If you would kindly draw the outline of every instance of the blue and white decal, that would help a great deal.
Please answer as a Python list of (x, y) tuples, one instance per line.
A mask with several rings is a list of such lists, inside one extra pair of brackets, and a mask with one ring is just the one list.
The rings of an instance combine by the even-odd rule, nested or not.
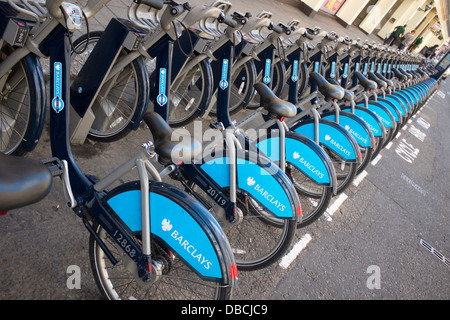
[(295, 82), (298, 80), (298, 75), (297, 77), (298, 71), (298, 60), (294, 60), (293, 62), (292, 73), (291, 79), (294, 83)]
[[(389, 114), (384, 110), (378, 106), (373, 104), (369, 102), (368, 107), (369, 110), (375, 113), (383, 125), (383, 126), (388, 127), (393, 127), (394, 124), (393, 123), (391, 119)], [(364, 106), (363, 104), (359, 104), (356, 106)]]
[[(382, 129), (379, 124), (374, 117), (375, 115), (373, 116), (364, 110), (359, 109), (355, 109), (354, 114), (363, 120), (369, 128), (374, 136), (377, 137), (382, 137), (383, 133)], [(350, 107), (346, 109), (342, 109), (342, 111), (346, 111), (351, 112), (351, 111)]]
[(317, 60), (314, 64), (314, 72), (319, 72), (319, 63)]
[(336, 63), (334, 60), (331, 65), (330, 78), (335, 78), (335, 73)]
[(262, 167), (254, 163), (247, 160), (237, 158), (237, 180), (239, 188), (246, 191), (276, 216), (282, 218), (290, 218), (298, 215), (292, 211), (291, 203), (282, 185), (280, 185), (273, 175), (268, 172)]
[[(339, 117), (339, 124), (345, 128), (355, 139), (359, 145), (359, 146), (364, 147), (371, 147), (371, 139), (369, 135), (362, 125), (355, 120), (351, 118), (341, 114)], [(335, 122), (337, 117), (333, 114), (326, 116), (321, 119), (326, 119)]]
[(157, 101), (160, 106), (162, 106), (166, 104), (167, 103), (166, 88), (166, 80), (167, 72), (165, 68), (161, 68), (160, 70), (159, 79), (159, 93), (157, 97)]
[(221, 79), (219, 83), (219, 87), (223, 90), (225, 90), (228, 86), (227, 77), (228, 79), (228, 67), (229, 61), (228, 59), (224, 59), (223, 61), (222, 68)]
[(266, 84), (270, 83), (271, 79), (270, 77), (271, 65), (271, 59), (266, 59), (265, 64), (264, 76), (263, 81)]
[[(319, 142), (325, 145), (334, 151), (344, 159), (347, 160), (356, 160), (357, 156), (354, 149), (352, 144), (347, 137), (340, 131), (334, 127), (328, 124), (320, 123), (319, 126)], [(293, 131), (304, 135), (315, 141), (315, 136), (314, 123), (307, 123), (300, 126)]]
[(62, 64), (59, 62), (55, 62), (54, 65), (54, 97), (52, 100), (52, 107), (56, 113), (57, 113), (61, 112), (64, 108), (64, 102), (62, 98), (61, 99), (62, 93)]
[[(285, 138), (285, 147), (286, 161), (296, 166), (301, 171), (308, 176), (314, 181), (320, 184), (329, 184), (331, 180), (326, 166), (318, 154), (307, 145), (301, 141), (287, 137)], [(280, 160), (279, 149), (279, 137), (273, 137), (260, 141), (257, 145), (258, 149), (266, 154), (272, 161), (276, 162)]]
[[(220, 264), (213, 246), (205, 232), (186, 210), (168, 198), (155, 193), (151, 192), (150, 197), (151, 227), (151, 232), (165, 242), (192, 267), (202, 275), (206, 277), (221, 278), (222, 276)], [(141, 216), (141, 194), (140, 190), (131, 190), (118, 194), (107, 201), (108, 204), (127, 226), (133, 232), (142, 231)]]
[[(274, 215), (281, 218), (290, 218), (297, 215), (293, 212), (291, 204), (287, 194), (283, 187), (278, 181), (273, 174), (268, 171), (263, 167), (255, 163), (238, 157), (237, 162), (237, 183), (239, 188), (247, 192), (258, 201)], [(203, 164), (201, 168), (204, 172), (222, 188), (229, 187), (230, 175), (228, 157), (211, 160)]]
[(347, 78), (348, 74), (348, 63), (345, 63), (342, 77), (345, 79)]

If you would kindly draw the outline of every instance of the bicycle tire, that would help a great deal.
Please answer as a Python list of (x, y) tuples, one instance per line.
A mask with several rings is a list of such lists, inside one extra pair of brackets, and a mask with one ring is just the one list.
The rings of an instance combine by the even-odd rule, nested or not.
[(348, 187), (355, 177), (358, 171), (359, 164), (355, 162), (350, 162), (344, 161), (331, 150), (328, 147), (324, 146), (324, 149), (328, 154), (332, 162), (336, 172), (337, 182), (336, 195), (341, 194)]
[[(311, 179), (307, 177), (296, 167), (288, 163), (287, 165), (286, 172), (293, 184), (297, 192), (297, 194), (302, 205), (302, 221), (297, 222), (297, 228), (305, 227), (311, 224), (321, 217), (328, 207), (333, 195), (333, 188), (329, 186), (322, 186), (315, 183), (312, 183), (316, 189), (313, 191), (306, 189), (304, 181), (311, 182)], [(312, 210), (308, 209), (312, 207)]]
[[(87, 136), (89, 139), (101, 142), (110, 142), (117, 141), (128, 135), (140, 120), (140, 115), (144, 112), (147, 107), (147, 98), (145, 93), (148, 91), (144, 89), (145, 84), (148, 80), (143, 78), (147, 76), (145, 69), (145, 64), (143, 58), (139, 57), (126, 66), (114, 80), (115, 81), (110, 87), (106, 95), (99, 93), (94, 102), (91, 109), (97, 119), (91, 127)], [(71, 77), (75, 76), (83, 65), (90, 52), (102, 35), (104, 31), (94, 31), (89, 33), (89, 47), (83, 54), (79, 55), (74, 51), (81, 51), (85, 46), (88, 39), (88, 35), (86, 33), (74, 41), (72, 54), (71, 73)], [(128, 52), (123, 48), (119, 55), (126, 55)]]
[[(33, 149), (39, 139), (44, 124), (39, 119), (45, 119), (45, 98), (46, 96), (42, 71), (38, 58), (33, 54), (29, 54), (12, 67), (10, 72), (5, 79), (5, 83), (1, 89), (0, 96), (0, 124), (2, 129), (0, 132), (0, 152), (10, 155), (19, 156), (23, 155)], [(0, 64), (5, 56), (13, 52), (13, 47), (5, 46), (0, 53)]]
[[(237, 206), (243, 213), (243, 217), (240, 223), (231, 225), (224, 219), (223, 212), (215, 211), (213, 214), (223, 229), (235, 254), (235, 258), (238, 270), (247, 271), (252, 271), (262, 269), (276, 262), (289, 248), (295, 234), (296, 226), (296, 220), (286, 219), (277, 219), (275, 224), (272, 219), (266, 217), (271, 216), (258, 202), (244, 191), (238, 188), (237, 191)], [(190, 187), (202, 201), (214, 210), (213, 200), (197, 186), (193, 182), (189, 182)], [(266, 248), (273, 243), (271, 239), (275, 239), (275, 244), (270, 246), (268, 250), (263, 253), (255, 253), (255, 243), (263, 243)], [(229, 194), (228, 188), (222, 188), (223, 194)], [(257, 236), (261, 240), (255, 240)]]
[[(103, 297), (109, 300), (126, 299), (178, 300), (183, 299), (209, 299), (222, 300), (231, 298), (232, 290), (232, 275), (230, 270), (234, 263), (229, 243), (215, 220), (199, 202), (171, 185), (150, 181), (151, 197), (156, 195), (157, 202), (150, 201), (151, 212), (157, 209), (161, 200), (173, 210), (171, 215), (166, 212), (156, 213), (156, 217), (151, 216), (151, 221), (160, 223), (159, 229), (156, 225), (152, 225), (151, 244), (152, 260), (161, 261), (162, 273), (154, 276), (149, 283), (144, 283), (138, 275), (136, 265), (125, 251), (125, 246), (119, 245), (101, 226), (96, 220), (93, 224), (93, 229), (97, 235), (119, 263), (113, 265), (97, 241), (95, 236), (91, 233), (89, 241), (89, 254), (91, 266), (96, 283)], [(138, 244), (141, 239), (141, 224), (137, 225), (132, 221), (141, 221), (140, 205), (135, 208), (130, 204), (136, 201), (140, 204), (140, 183), (136, 181), (126, 183), (110, 191), (103, 201), (103, 205), (115, 214), (124, 226)], [(211, 261), (211, 265), (206, 269), (196, 257), (192, 260), (199, 265), (193, 265), (185, 259), (193, 259), (192, 250), (183, 247), (180, 240), (173, 240), (175, 233), (198, 250), (204, 261)], [(129, 200), (127, 208), (109, 201), (114, 200), (121, 203), (124, 198)], [(207, 269), (214, 269), (219, 272), (219, 277), (208, 279), (211, 275)], [(202, 274), (195, 267), (203, 269), (207, 274)], [(189, 233), (191, 227), (195, 229), (195, 235)], [(202, 246), (202, 241), (210, 244)], [(175, 217), (180, 217), (178, 221)]]
[(168, 124), (172, 127), (181, 127), (193, 122), (206, 107), (211, 98), (212, 86), (212, 72), (211, 67), (208, 61), (205, 58), (198, 63), (190, 70), (186, 74), (180, 82), (180, 80), (176, 81), (171, 85), (169, 101), (170, 101), (170, 108)]
[[(91, 268), (93, 271), (95, 282), (102, 295), (102, 297), (108, 300), (118, 300), (120, 297), (114, 288), (112, 282), (107, 278), (111, 278), (111, 274), (105, 275), (106, 270), (112, 270), (119, 268), (123, 269), (119, 271), (120, 273), (125, 272), (126, 274), (127, 270), (123, 270), (124, 266), (113, 266), (110, 262), (108, 258), (100, 247), (93, 235), (91, 235), (89, 239), (89, 252)], [(124, 255), (114, 245), (113, 241), (109, 238), (103, 228), (96, 222), (94, 229), (99, 237), (108, 245), (109, 243), (108, 249), (112, 250), (117, 249), (112, 253), (117, 256)], [(232, 291), (231, 288), (223, 286), (218, 286), (214, 300), (230, 300)], [(135, 295), (130, 295), (127, 299), (136, 299)], [(181, 259), (177, 259), (177, 262), (181, 263)], [(133, 280), (130, 276), (129, 281)]]

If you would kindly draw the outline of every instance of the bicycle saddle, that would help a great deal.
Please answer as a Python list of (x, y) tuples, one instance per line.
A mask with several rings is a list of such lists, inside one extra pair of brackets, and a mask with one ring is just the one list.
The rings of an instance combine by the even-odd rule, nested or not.
[(312, 72), (310, 75), (311, 78), (318, 86), (319, 91), (328, 99), (334, 99), (341, 100), (345, 97), (345, 92), (343, 88), (338, 85), (332, 84), (327, 81), (322, 75), (316, 72)]
[(387, 85), (391, 87), (393, 87), (393, 81), (388, 79), (383, 75), (380, 73), (379, 72), (375, 73), (376, 76), (383, 81), (386, 82)]
[(377, 88), (377, 83), (373, 81), (366, 78), (363, 74), (359, 72), (355, 72), (355, 74), (357, 78), (359, 83), (363, 86), (365, 90), (373, 90)]
[(7, 155), (0, 153), (0, 212), (14, 209), (38, 202), (44, 198), (51, 190), (53, 180), (50, 171), (44, 164), (32, 159)]
[(371, 80), (375, 81), (378, 87), (381, 88), (385, 88), (387, 87), (387, 83), (379, 78), (372, 72), (368, 72), (369, 78)]
[(168, 124), (158, 113), (149, 111), (144, 114), (143, 118), (152, 133), (155, 147), (155, 151), (159, 156), (158, 160), (163, 164), (167, 164), (176, 163), (180, 161), (189, 162), (201, 155), (202, 151), (202, 144), (196, 140), (192, 139), (191, 135), (187, 135), (179, 134), (173, 135), (173, 130)]
[(407, 76), (402, 73), (396, 68), (392, 68), (392, 70), (397, 78), (398, 78), (403, 81), (407, 80), (408, 78)]
[[(351, 101), (354, 100), (355, 96), (353, 92), (344, 88), (344, 96), (343, 100), (347, 101)], [(331, 84), (338, 85), (340, 84), (334, 79), (328, 79), (328, 80)]]
[(280, 118), (283, 117), (289, 118), (295, 116), (297, 113), (297, 108), (292, 104), (277, 97), (269, 87), (262, 83), (256, 83), (254, 86), (255, 90), (260, 94), (262, 105), (270, 114)]

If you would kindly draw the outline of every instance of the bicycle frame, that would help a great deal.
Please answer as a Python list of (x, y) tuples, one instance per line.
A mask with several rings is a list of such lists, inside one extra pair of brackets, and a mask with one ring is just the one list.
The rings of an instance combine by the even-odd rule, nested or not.
[[(152, 266), (150, 235), (155, 234), (166, 243), (203, 278), (213, 281), (218, 278), (224, 279), (232, 287), (236, 283), (234, 258), (226, 238), (214, 218), (202, 207), (187, 199), (184, 204), (191, 204), (190, 209), (175, 202), (171, 203), (164, 195), (169, 196), (174, 199), (181, 196), (179, 191), (165, 189), (156, 182), (149, 182), (149, 175), (160, 182), (157, 171), (148, 160), (153, 154), (148, 144), (146, 149), (129, 160), (112, 173), (96, 183), (85, 176), (75, 162), (71, 150), (68, 130), (70, 118), (69, 112), (70, 92), (70, 51), (69, 36), (62, 24), (52, 35), (50, 43), (57, 44), (43, 48), (43, 52), (50, 57), (50, 73), (51, 79), (50, 94), (53, 99), (50, 117), (50, 134), (52, 155), (64, 163), (64, 171), (63, 178), (68, 205), (81, 216), (88, 231), (94, 236), (113, 264), (117, 261), (96, 234), (87, 219), (87, 212), (99, 223), (136, 265), (139, 278), (145, 282), (152, 281), (152, 272), (156, 269)], [(185, 218), (186, 225), (177, 224), (177, 232), (189, 234), (188, 227), (197, 226), (196, 230), (203, 242), (195, 244), (199, 250), (203, 249), (211, 254), (209, 260), (213, 264), (205, 266), (189, 257), (190, 253), (175, 246), (171, 234), (151, 227), (160, 225), (169, 213), (158, 209), (157, 202), (149, 199), (159, 194), (163, 195), (162, 199), (166, 199), (163, 204), (175, 209), (173, 212)], [(138, 210), (132, 212), (114, 204), (115, 197), (128, 196), (126, 192), (115, 195), (108, 194), (105, 189), (136, 166), (140, 181), (139, 196), (127, 204)], [(142, 249), (132, 237), (132, 231), (136, 231), (136, 226), (142, 233)], [(220, 252), (226, 257), (212, 257)], [(173, 222), (178, 221), (173, 216)], [(139, 219), (139, 225), (134, 224)]]
[[(41, 23), (42, 18), (47, 16), (43, 13), (44, 9), (39, 9), (42, 3), (29, 1), (30, 3), (27, 2), (25, 8), (33, 9), (33, 12), (23, 9), (15, 4), (12, 0), (8, 0), (9, 5), (19, 12), (29, 17), (36, 22), (29, 32), (29, 36), (24, 46), (13, 51), (0, 65), (0, 88), (4, 86), (3, 78), (12, 68), (24, 58), (31, 54), (43, 58), (48, 57), (42, 51), (41, 47), (46, 45), (47, 40), (51, 34), (55, 32), (60, 22), (60, 19), (47, 19)], [(33, 105), (35, 115), (39, 115), (31, 125), (27, 137), (27, 141), (24, 146), (26, 152), (30, 152), (36, 147), (43, 129), (46, 111), (46, 102), (45, 83), (42, 71), (34, 75), (38, 79), (36, 83), (40, 84), (40, 94), (42, 97), (42, 103)], [(109, 0), (89, 0), (84, 10), (87, 18), (96, 14)], [(39, 65), (38, 69), (42, 69)]]

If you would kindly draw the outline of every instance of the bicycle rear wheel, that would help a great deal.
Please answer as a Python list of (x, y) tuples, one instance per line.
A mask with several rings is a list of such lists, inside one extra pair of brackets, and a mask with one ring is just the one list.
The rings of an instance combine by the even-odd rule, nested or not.
[(297, 194), (302, 205), (302, 221), (297, 223), (297, 228), (305, 227), (320, 218), (327, 208), (330, 203), (333, 194), (332, 187), (318, 184), (313, 181), (293, 165), (288, 163), (286, 168), (286, 172), (293, 184), (297, 192)]
[[(223, 229), (229, 241), (233, 251), (238, 270), (248, 271), (261, 269), (275, 262), (286, 252), (290, 245), (295, 234), (296, 226), (296, 220), (288, 219), (277, 219), (256, 200), (241, 189), (237, 189), (237, 206), (242, 213), (241, 222), (234, 224), (230, 224), (226, 219), (223, 209), (215, 207), (212, 199), (205, 193), (191, 182), (190, 184), (191, 188), (202, 201), (212, 208), (213, 214)], [(224, 190), (224, 194), (229, 194), (229, 189)]]
[[(89, 252), (91, 265), (96, 283), (104, 298), (111, 300), (127, 299), (130, 300), (155, 300), (206, 299), (225, 300), (230, 299), (232, 289), (217, 283), (202, 281), (197, 274), (186, 265), (183, 260), (173, 256), (170, 251), (165, 248), (163, 244), (152, 238), (152, 253), (157, 255), (168, 264), (170, 264), (170, 271), (167, 275), (163, 274), (159, 280), (153, 283), (148, 285), (138, 281), (131, 270), (128, 256), (115, 242), (102, 227), (97, 224), (93, 227), (98, 235), (119, 262), (114, 266), (91, 234), (89, 244)], [(136, 234), (137, 241), (139, 241), (139, 234)]]

